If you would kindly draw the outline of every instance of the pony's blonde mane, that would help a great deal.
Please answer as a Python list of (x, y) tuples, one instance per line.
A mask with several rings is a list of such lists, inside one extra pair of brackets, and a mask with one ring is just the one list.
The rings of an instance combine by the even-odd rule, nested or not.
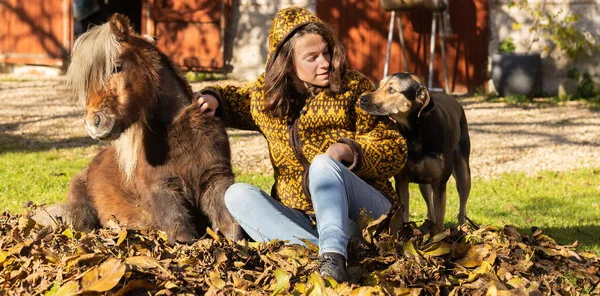
[[(120, 45), (115, 36), (111, 31), (109, 23), (104, 24), (92, 28), (78, 37), (75, 41), (69, 67), (66, 74), (68, 83), (71, 85), (79, 101), (84, 104), (91, 84), (97, 87), (103, 87), (116, 66), (116, 61), (120, 53)], [(141, 150), (142, 140), (142, 128), (139, 123), (135, 123), (122, 133), (118, 139), (112, 142), (112, 144), (116, 151), (118, 164), (126, 180), (130, 182), (133, 178), (137, 164), (138, 156)]]
[(115, 35), (112, 34), (109, 23), (106, 23), (102, 25), (96, 26), (79, 36), (74, 43), (70, 64), (66, 74), (68, 83), (70, 84), (80, 102), (85, 103), (86, 97), (91, 83), (98, 86), (103, 86), (115, 67), (115, 63), (120, 53), (120, 45), (117, 40)]

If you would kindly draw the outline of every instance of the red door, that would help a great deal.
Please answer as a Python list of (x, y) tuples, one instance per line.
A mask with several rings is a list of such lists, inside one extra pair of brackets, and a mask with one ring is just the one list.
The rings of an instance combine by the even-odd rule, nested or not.
[(157, 46), (177, 64), (181, 69), (192, 70), (216, 71), (224, 68), (224, 47), (225, 13), (229, 8), (228, 1), (206, 0), (148, 0), (144, 5), (142, 20), (142, 33), (149, 34), (157, 37)]
[(31, 64), (55, 66), (62, 67), (69, 54), (72, 42), (72, 29), (71, 0), (46, 0), (42, 1), (34, 0), (0, 0), (0, 63), (15, 64)]

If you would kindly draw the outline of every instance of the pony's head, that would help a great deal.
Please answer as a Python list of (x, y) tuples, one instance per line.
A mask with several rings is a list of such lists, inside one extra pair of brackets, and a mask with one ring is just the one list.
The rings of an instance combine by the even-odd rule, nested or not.
[(109, 22), (91, 29), (77, 38), (74, 45), (71, 62), (67, 71), (68, 80), (80, 101), (85, 102), (85, 113), (84, 118), (87, 131), (92, 138), (102, 140), (113, 140), (117, 138), (129, 127), (137, 121), (144, 121), (146, 115), (156, 107), (156, 101), (159, 94), (158, 89), (160, 80), (161, 54), (155, 46), (151, 38), (135, 34), (127, 18), (116, 13)]

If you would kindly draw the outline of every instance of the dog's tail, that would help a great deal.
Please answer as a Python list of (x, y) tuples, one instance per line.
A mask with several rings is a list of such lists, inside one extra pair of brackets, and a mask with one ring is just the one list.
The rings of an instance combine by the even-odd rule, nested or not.
[(467, 164), (468, 163), (470, 155), (470, 137), (468, 129), (468, 125), (466, 116), (464, 110), (462, 110), (462, 113), (460, 121), (460, 138), (459, 142), (460, 152), (462, 157), (467, 160)]

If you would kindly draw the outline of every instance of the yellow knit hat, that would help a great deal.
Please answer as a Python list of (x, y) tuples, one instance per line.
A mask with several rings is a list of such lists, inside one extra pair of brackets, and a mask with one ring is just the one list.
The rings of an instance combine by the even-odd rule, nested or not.
[(323, 23), (323, 21), (321, 20), (305, 8), (295, 6), (283, 9), (278, 12), (273, 20), (269, 34), (269, 53), (268, 53), (266, 69), (268, 69), (277, 55), (281, 47), (293, 34), (296, 30), (305, 25), (311, 23)]

